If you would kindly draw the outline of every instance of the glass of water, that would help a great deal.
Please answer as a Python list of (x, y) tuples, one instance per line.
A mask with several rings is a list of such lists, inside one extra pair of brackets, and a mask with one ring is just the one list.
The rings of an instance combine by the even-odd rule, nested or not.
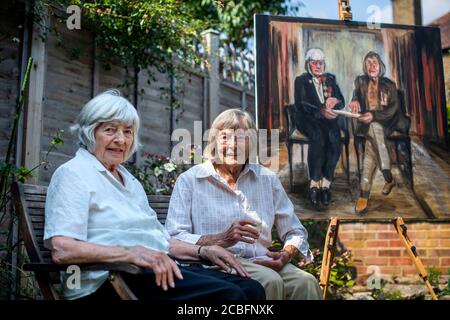
[[(254, 218), (256, 225), (252, 227), (254, 227), (257, 230), (260, 235), (262, 231), (262, 221), (256, 213), (255, 211), (256, 217), (256, 219)], [(257, 255), (257, 244), (259, 239), (255, 239), (254, 243), (253, 244), (253, 259), (256, 259)]]

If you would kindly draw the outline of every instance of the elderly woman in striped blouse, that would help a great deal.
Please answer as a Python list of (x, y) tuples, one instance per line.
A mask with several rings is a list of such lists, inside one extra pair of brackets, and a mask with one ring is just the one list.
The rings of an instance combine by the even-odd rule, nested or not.
[[(205, 150), (207, 161), (192, 168), (179, 176), (172, 195), (165, 227), (171, 236), (184, 241), (201, 246), (216, 245), (226, 248), (237, 256), (252, 278), (260, 282), (265, 287), (267, 299), (279, 300), (284, 299), (321, 299), (321, 292), (317, 280), (310, 274), (299, 269), (288, 262), (297, 254), (311, 260), (311, 254), (307, 240), (307, 232), (295, 214), (293, 206), (276, 175), (268, 169), (258, 164), (249, 162), (250, 138), (252, 132), (256, 132), (254, 121), (248, 113), (237, 109), (230, 109), (220, 114), (215, 120), (209, 133), (208, 144)], [(274, 225), (284, 244), (283, 250), (271, 253), (268, 249), (272, 242), (271, 231)]]

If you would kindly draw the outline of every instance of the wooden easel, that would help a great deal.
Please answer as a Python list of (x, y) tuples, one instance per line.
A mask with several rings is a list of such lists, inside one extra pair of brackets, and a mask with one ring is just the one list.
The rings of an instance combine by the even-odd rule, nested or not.
[(339, 220), (336, 218), (331, 218), (330, 223), (328, 227), (324, 248), (322, 263), (320, 277), (320, 286), (322, 287), (323, 295), (323, 299), (325, 300), (328, 287), (330, 272), (333, 261), (334, 256), (336, 247), (337, 235), (338, 237)]
[(349, 0), (338, 0), (338, 9), (339, 19), (342, 20), (352, 20), (352, 13)]
[[(328, 228), (325, 241), (324, 248), (320, 278), (320, 285), (323, 291), (323, 299), (325, 299), (328, 287), (330, 272), (336, 248), (336, 244), (338, 235), (339, 221), (337, 218), (331, 218)], [(418, 256), (416, 247), (412, 243), (407, 233), (407, 228), (402, 218), (400, 217), (394, 219), (393, 223), (399, 237), (406, 249), (411, 259), (419, 272), (419, 276), (421, 277), (428, 289), (433, 300), (437, 300), (437, 297), (428, 279), (428, 274)]]

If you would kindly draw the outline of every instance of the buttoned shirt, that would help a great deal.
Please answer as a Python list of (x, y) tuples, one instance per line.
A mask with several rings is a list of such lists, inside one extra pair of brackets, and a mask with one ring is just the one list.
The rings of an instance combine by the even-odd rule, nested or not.
[(324, 98), (323, 87), (322, 82), (317, 77), (313, 76), (313, 83), (315, 87), (316, 91), (317, 94), (321, 103), (323, 104), (325, 100)]
[(378, 81), (369, 80), (368, 93), (368, 100), (369, 110), (371, 111), (375, 110), (379, 110), (378, 91)]
[(246, 219), (261, 223), (261, 229), (260, 236), (255, 246), (241, 241), (229, 248), (230, 251), (243, 258), (251, 258), (255, 256), (263, 256), (268, 252), (268, 248), (272, 243), (271, 231), (274, 225), (285, 246), (293, 245), (309, 260), (313, 259), (307, 241), (307, 232), (294, 212), (294, 208), (278, 178), (272, 171), (258, 164), (246, 164), (237, 181), (235, 190), (231, 189), (225, 180), (216, 171), (210, 160), (204, 163), (197, 165), (180, 175), (177, 180), (171, 198), (165, 226), (171, 236), (181, 240), (194, 244), (204, 235), (221, 233), (227, 230), (235, 220)]
[[(141, 184), (122, 166), (118, 166), (118, 170), (123, 179), (124, 185), (117, 180), (102, 164), (97, 158), (85, 149), (80, 148), (75, 157), (58, 168), (53, 175), (48, 189), (45, 210), (45, 227), (44, 238), (46, 247), (50, 248), (50, 239), (55, 236), (64, 236), (100, 245), (121, 246), (142, 246), (167, 253), (169, 248), (169, 235), (163, 226), (159, 223), (155, 211), (150, 208), (146, 194)], [(99, 288), (107, 278), (109, 272), (81, 272), (81, 285), (79, 289), (75, 288), (70, 289), (66, 281), (69, 275), (62, 271), (63, 294), (66, 299), (74, 299), (90, 294)]]

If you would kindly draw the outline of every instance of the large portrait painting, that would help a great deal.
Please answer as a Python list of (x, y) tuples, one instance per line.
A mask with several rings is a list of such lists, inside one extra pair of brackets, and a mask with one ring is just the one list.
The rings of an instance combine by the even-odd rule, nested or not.
[[(449, 145), (440, 33), (438, 28), (383, 24), (375, 26), (366, 23), (257, 15), (255, 19), (256, 90), (256, 114), (258, 129), (279, 130), (279, 145), (271, 156), (277, 158), (279, 164), (277, 172), (293, 203), (297, 214), (304, 219), (326, 219), (333, 217), (357, 221), (386, 220), (402, 217), (407, 220), (450, 220), (450, 172), (441, 164), (450, 162), (448, 150)], [(278, 141), (271, 141), (272, 147)]]

